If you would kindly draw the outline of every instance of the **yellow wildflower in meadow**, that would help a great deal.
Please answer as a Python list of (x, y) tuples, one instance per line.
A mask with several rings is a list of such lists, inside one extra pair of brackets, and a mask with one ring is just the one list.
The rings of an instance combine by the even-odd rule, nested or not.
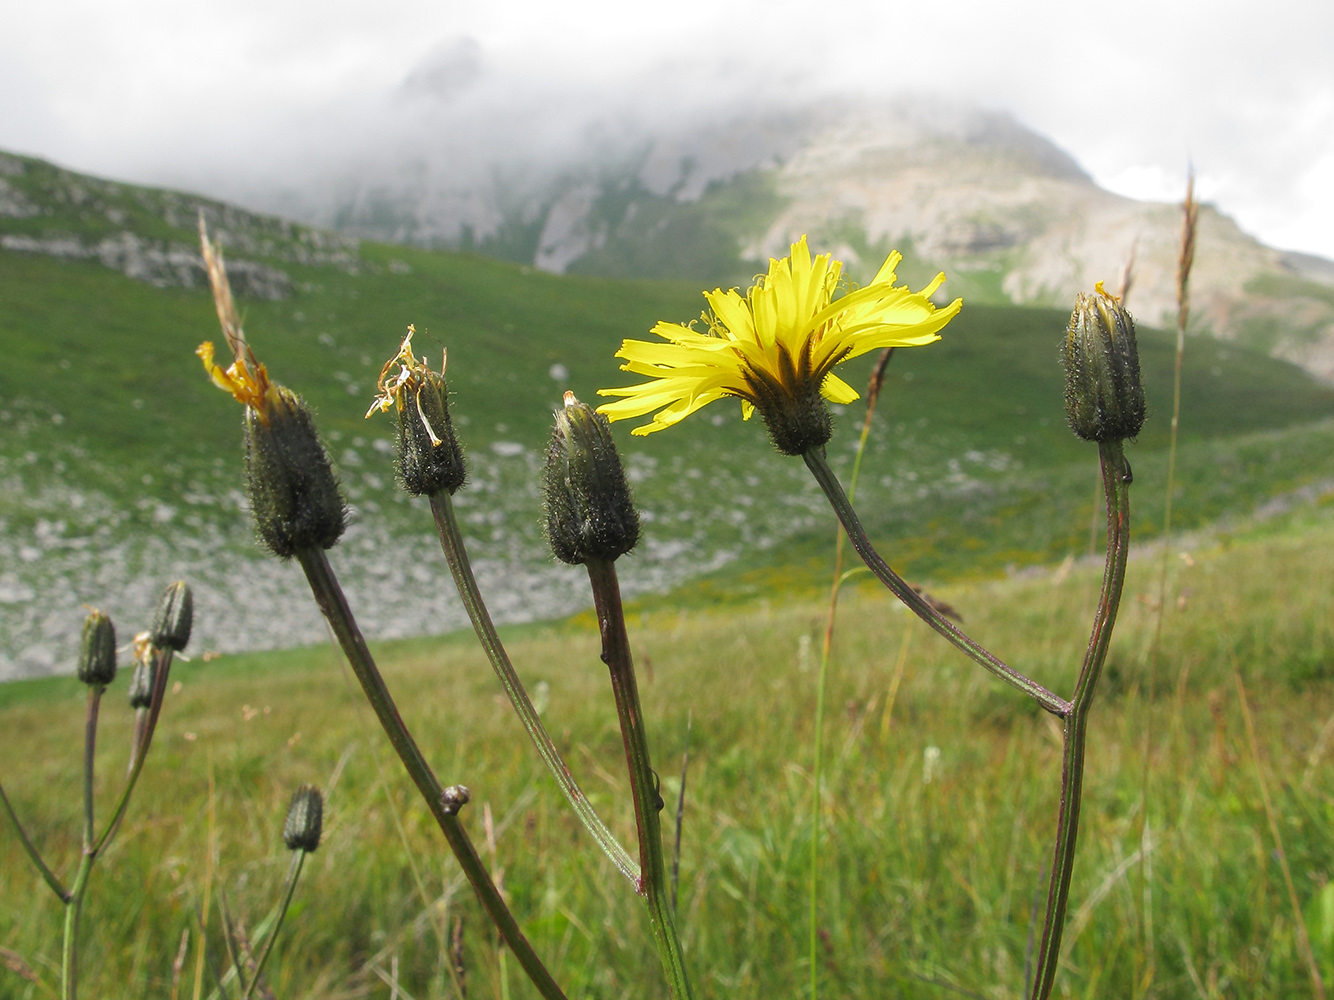
[(706, 329), (659, 321), (651, 331), (665, 343), (626, 340), (616, 355), (626, 361), (621, 370), (649, 377), (650, 381), (630, 386), (600, 390), (600, 395), (623, 397), (598, 409), (612, 421), (653, 413), (653, 420), (631, 432), (640, 436), (669, 427), (717, 398), (739, 397), (746, 420), (758, 407), (778, 448), (788, 454), (800, 454), (829, 440), (829, 420), (821, 397), (842, 404), (858, 399), (858, 393), (831, 371), (838, 363), (881, 348), (921, 346), (939, 340), (939, 331), (961, 310), (961, 299), (938, 310), (930, 298), (945, 280), (943, 272), (918, 293), (895, 283), (900, 254), (892, 252), (868, 285), (843, 291), (842, 264), (827, 254), (811, 255), (804, 235), (783, 259), (771, 259), (768, 271), (743, 295), (735, 289), (704, 292), (709, 308), (702, 316)]

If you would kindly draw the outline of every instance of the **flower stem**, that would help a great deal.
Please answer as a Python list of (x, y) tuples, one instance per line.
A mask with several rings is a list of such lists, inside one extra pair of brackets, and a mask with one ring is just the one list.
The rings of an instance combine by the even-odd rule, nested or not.
[[(835, 560), (817, 683), (817, 698), (813, 738), (812, 798), (811, 817), (812, 832), (810, 856), (808, 957), (810, 969), (810, 1000), (818, 1000), (818, 904), (823, 727), (827, 670), (831, 656), (838, 600), (842, 585), (847, 578), (843, 571), (845, 532), (838, 530), (835, 537)], [(887, 367), (895, 352), (891, 346), (883, 351), (869, 381), (865, 413), (855, 454), (848, 492), (849, 506), (853, 502), (875, 410)]]
[(24, 849), (48, 886), (64, 903), (69, 903), (70, 895), (58, 878), (46, 864), (29, 838), (5, 792), (2, 784), (0, 784), (0, 800), (12, 822)]
[(602, 640), (602, 658), (609, 671), (624, 743), (635, 809), (641, 869), (638, 891), (645, 897), (655, 941), (672, 994), (678, 1000), (692, 1000), (693, 995), (674, 921), (666, 880), (659, 816), (663, 803), (659, 793), (657, 777), (651, 766), (646, 733), (615, 567), (612, 561), (590, 559), (587, 564)]
[(620, 872), (638, 886), (641, 868), (600, 819), (555, 746), (530, 700), (506, 652), (479, 591), (458, 525), (450, 495), (442, 490), (429, 497), (445, 557), (453, 575), (458, 591), (480, 641), (514, 708), (542, 759), (577, 816)]
[(254, 993), (288, 910), (306, 854), (305, 850), (298, 849), (294, 851), (286, 883), (283, 898), (277, 916), (273, 923), (244, 994), (241, 1000), (250, 1000)]
[(1002, 661), (970, 637), (918, 595), (885, 561), (872, 546), (856, 513), (829, 465), (822, 449), (811, 449), (803, 454), (806, 464), (821, 487), (848, 535), (852, 545), (875, 576), (901, 601), (921, 619), (985, 669), (1035, 699), (1042, 708), (1063, 718), (1070, 712), (1070, 703)]
[(132, 749), (132, 763), (126, 783), (111, 819), (101, 835), (92, 845), (91, 854), (97, 855), (115, 833), (127, 810), (130, 797), (141, 774), (160, 714), (168, 678), (174, 655), (173, 649), (167, 648), (152, 651), (158, 660), (154, 678), (154, 684), (147, 716), (141, 732), (136, 723), (136, 741)]
[(446, 804), (442, 787), (402, 719), (349, 608), (346, 598), (322, 549), (304, 548), (296, 553), (321, 612), (325, 615), (385, 732), (441, 830), (485, 910), (539, 992), (549, 1000), (565, 1000), (565, 996), (534, 951), (485, 868), (455, 811)]
[(94, 685), (89, 688), (88, 697), (88, 706), (85, 727), (83, 804), (84, 820), (83, 847), (85, 854), (90, 853), (94, 842), (94, 795), (96, 734), (99, 715), (100, 702), (104, 689), (103, 685)]
[(1107, 553), (1102, 587), (1088, 646), (1072, 703), (1065, 718), (1062, 779), (1056, 838), (1046, 913), (1033, 984), (1032, 1000), (1045, 1000), (1050, 996), (1060, 955), (1060, 947), (1074, 862), (1081, 802), (1088, 715), (1099, 676), (1106, 658), (1124, 584), (1126, 562), (1129, 548), (1129, 490), (1131, 472), (1120, 441), (1099, 443), (1100, 455), (1107, 510)]
[(79, 923), (84, 898), (96, 855), (86, 849), (81, 859), (66, 905), (62, 954), (62, 1000), (77, 1000), (77, 952)]

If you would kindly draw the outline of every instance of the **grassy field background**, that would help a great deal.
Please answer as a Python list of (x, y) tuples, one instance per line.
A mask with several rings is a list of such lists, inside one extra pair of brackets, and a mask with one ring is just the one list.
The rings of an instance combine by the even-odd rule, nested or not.
[[(375, 376), (410, 321), (431, 356), (447, 342), (456, 417), (473, 472), (457, 503), (483, 587), (513, 643), (514, 658), (574, 769), (624, 842), (633, 835), (618, 735), (581, 574), (551, 567), (540, 533), (535, 471), (559, 394), (625, 383), (612, 355), (621, 339), (699, 312), (698, 287), (546, 275), (480, 257), (340, 241), (189, 197), (79, 178), (31, 163), (7, 182), (39, 211), (0, 221), (0, 236), (36, 242), (0, 250), (0, 658), (34, 673), (70, 666), (85, 602), (110, 609), (125, 635), (141, 627), (166, 581), (187, 576), (199, 598), (195, 663), (179, 664), (162, 729), (127, 823), (95, 874), (85, 936), (89, 996), (195, 996), (195, 950), (174, 989), (171, 966), (185, 931), (221, 961), (216, 912), (202, 907), (221, 893), (249, 928), (263, 922), (287, 865), (278, 834), (292, 787), (313, 780), (329, 792), (327, 840), (309, 865), (271, 974), (279, 997), (387, 996), (394, 965), (409, 997), (454, 997), (445, 942), (461, 917), (470, 996), (509, 996), (495, 941), (324, 634), (300, 575), (256, 551), (240, 491), (238, 407), (206, 382), (192, 349), (218, 333), (210, 301), (188, 268), (156, 285), (124, 274), (106, 240), (187, 255), (198, 208), (285, 297), (242, 299), (248, 334), (273, 373), (314, 403), (356, 515), (333, 559), (412, 724), (443, 779), (473, 788), (465, 820), (481, 844), (493, 829), (496, 862), (523, 926), (574, 997), (664, 996), (638, 905), (567, 815), (468, 635), (425, 511), (394, 490), (389, 421), (363, 421)], [(1309, 989), (1259, 787), (1273, 798), (1285, 856), (1327, 977), (1334, 977), (1334, 789), (1325, 757), (1334, 738), (1334, 393), (1296, 368), (1221, 342), (1188, 342), (1162, 649), (1152, 654), (1158, 558), (1139, 549), (1096, 714), (1061, 996), (1302, 996)], [(694, 723), (679, 905), (689, 961), (704, 996), (765, 998), (801, 994), (808, 979), (804, 918), (816, 660), (832, 558), (833, 518), (800, 463), (778, 457), (733, 405), (714, 405), (680, 429), (641, 440), (616, 429), (646, 522), (645, 543), (623, 566), (658, 772), (673, 795), (689, 717)], [(1051, 835), (1060, 754), (1052, 723), (955, 654), (867, 583), (854, 581), (839, 622), (826, 728), (821, 976), (825, 996), (1018, 995)], [(968, 305), (940, 344), (896, 356), (874, 424), (857, 502), (871, 533), (898, 568), (962, 611), (969, 631), (1056, 690), (1069, 693), (1097, 587), (1096, 455), (1064, 428), (1057, 354), (1065, 313)], [(57, 870), (68, 874), (77, 854), (82, 693), (71, 678), (0, 683), (4, 786)], [(60, 913), (8, 832), (0, 836), (0, 944), (24, 958), (48, 985), (58, 979)], [(1151, 420), (1131, 451), (1135, 538), (1155, 537), (1165, 495), (1173, 340), (1140, 331)], [(121, 679), (105, 707), (99, 779), (104, 803), (124, 770), (130, 719)], [(861, 406), (840, 409), (830, 461), (846, 475)], [(0, 998), (45, 996), (42, 987), (0, 969)], [(1258, 729), (1254, 753), (1240, 722), (1238, 675), (1249, 691)], [(303, 648), (202, 657), (283, 643)], [(860, 386), (872, 358), (844, 376)], [(512, 995), (529, 995), (509, 963)]]
[[(1257, 783), (1264, 779), (1325, 976), (1334, 975), (1333, 786), (1327, 756), (1334, 733), (1334, 518), (1327, 500), (1228, 536), (1199, 535), (1174, 552), (1156, 681), (1148, 683), (1158, 559), (1143, 553), (1132, 560), (1125, 604), (1093, 722), (1082, 834), (1059, 996), (1301, 996), (1310, 990)], [(126, 826), (95, 875), (84, 958), (92, 996), (167, 996), (182, 930), (198, 942), (201, 900), (224, 891), (231, 910), (253, 928), (271, 906), (287, 865), (279, 834), (290, 789), (312, 780), (328, 789), (326, 840), (308, 866), (271, 975), (279, 997), (389, 996), (378, 974), (395, 964), (407, 996), (453, 997), (442, 940), (462, 918), (470, 996), (503, 996), (493, 936), (332, 646), (179, 665), (160, 736)], [(928, 979), (994, 998), (1018, 996), (1052, 830), (1060, 745), (1054, 722), (960, 657), (879, 592), (856, 589), (844, 601), (834, 649), (822, 817), (821, 978), (829, 997), (954, 996)], [(688, 719), (694, 719), (678, 903), (688, 959), (705, 997), (800, 996), (806, 976), (804, 899), (809, 845), (812, 700), (823, 614), (820, 602), (773, 597), (741, 607), (643, 610), (630, 616), (655, 756), (669, 801), (675, 794)], [(379, 646), (391, 685), (442, 779), (471, 786), (467, 825), (483, 845), (490, 812), (498, 869), (524, 928), (574, 997), (662, 996), (647, 927), (628, 888), (566, 812), (475, 646), (462, 636)], [(511, 651), (559, 744), (622, 841), (634, 836), (615, 720), (590, 616), (510, 632)], [(63, 677), (3, 686), (7, 789), (57, 870), (68, 871), (77, 853), (82, 690)], [(1093, 566), (939, 589), (983, 641), (1060, 692), (1072, 684), (1097, 583)], [(0, 943), (22, 955), (50, 982), (58, 955), (60, 912), (9, 834), (0, 840)], [(99, 787), (117, 787), (130, 721), (120, 681), (105, 711)], [(1239, 717), (1238, 673), (1249, 693), (1261, 749), (1254, 755)], [(41, 995), (13, 975), (0, 980), (2, 996)], [(223, 962), (215, 914), (207, 931), (215, 962)], [(511, 966), (511, 996), (533, 995)], [(193, 951), (179, 996), (193, 989)]]

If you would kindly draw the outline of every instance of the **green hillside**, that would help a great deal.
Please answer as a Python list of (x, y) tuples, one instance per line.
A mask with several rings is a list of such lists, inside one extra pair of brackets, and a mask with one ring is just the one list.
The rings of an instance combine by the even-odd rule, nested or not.
[[(64, 664), (83, 601), (138, 619), (165, 578), (188, 575), (197, 585), (205, 647), (240, 648), (314, 639), (322, 633), (295, 571), (260, 563), (241, 504), (238, 408), (207, 381), (192, 350), (218, 328), (193, 250), (199, 211), (227, 248), (250, 338), (272, 373), (314, 403), (355, 511), (354, 525), (337, 556), (370, 629), (384, 637), (445, 630), (463, 623), (425, 513), (394, 490), (388, 418), (363, 420), (377, 374), (410, 322), (420, 331), (415, 345), (431, 355), (447, 344), (457, 424), (470, 459), (471, 483), (457, 499), (483, 584), (503, 619), (526, 620), (574, 610), (584, 599), (567, 571), (551, 566), (541, 538), (535, 476), (553, 408), (566, 388), (591, 401), (599, 387), (625, 383), (613, 354), (623, 336), (643, 336), (656, 319), (689, 319), (704, 305), (697, 286), (555, 275), (475, 256), (351, 241), (189, 196), (82, 178), (36, 161), (4, 156), (0, 161), (0, 334), (6, 349), (0, 372), (0, 670), (36, 671)], [(867, 522), (915, 575), (937, 577), (989, 573), (1087, 550), (1096, 457), (1063, 426), (1057, 348), (1066, 317), (1062, 311), (967, 305), (937, 346), (898, 354), (890, 371), (859, 497)], [(642, 439), (617, 429), (647, 523), (644, 544), (623, 572), (630, 591), (649, 592), (719, 571), (713, 587), (766, 586), (775, 570), (824, 573), (833, 521), (803, 466), (772, 453), (759, 422), (743, 426), (736, 404), (715, 404), (678, 429)], [(1328, 489), (1334, 474), (1334, 392), (1292, 366), (1215, 341), (1192, 338), (1187, 350), (1178, 523), (1187, 526), (1235, 515), (1302, 488)], [(1171, 399), (1172, 342), (1162, 332), (1143, 330), (1141, 346), (1152, 416), (1131, 456), (1143, 485), (1136, 498), (1145, 530), (1159, 511)], [(861, 410), (858, 404), (841, 413), (830, 456), (846, 472)], [(291, 619), (263, 615), (274, 604), (293, 608)], [(864, 383), (870, 359), (844, 377)]]

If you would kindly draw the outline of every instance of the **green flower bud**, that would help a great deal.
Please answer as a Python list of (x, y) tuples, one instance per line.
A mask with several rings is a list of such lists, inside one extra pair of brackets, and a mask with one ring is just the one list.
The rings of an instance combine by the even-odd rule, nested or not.
[(77, 669), (78, 680), (88, 685), (104, 687), (114, 680), (116, 673), (116, 638), (114, 625), (109, 617), (100, 611), (94, 610), (86, 618), (83, 629), (80, 656)]
[(638, 540), (639, 521), (606, 418), (577, 400), (571, 392), (565, 392), (563, 409), (555, 413), (555, 429), (547, 452), (544, 487), (548, 539), (557, 558), (569, 564), (582, 564), (591, 559), (611, 561), (631, 550)]
[[(377, 387), (378, 392), (366, 416), (395, 407), (399, 418), (399, 470), (405, 490), (410, 494), (428, 496), (444, 491), (451, 495), (465, 483), (466, 473), (462, 450), (454, 433), (448, 407), (448, 392), (444, 375), (447, 359), (442, 356), (441, 370), (437, 373), (415, 355), (410, 344), (416, 330), (410, 325), (398, 353), (384, 365)], [(396, 364), (399, 371), (390, 374)]]
[(130, 706), (135, 709), (145, 709), (150, 707), (156, 673), (156, 661), (151, 655), (140, 660), (136, 664), (129, 687), (128, 697)]
[(443, 809), (448, 815), (456, 815), (470, 800), (470, 790), (464, 785), (452, 785), (443, 789), (441, 798)]
[(299, 396), (282, 386), (271, 385), (261, 408), (248, 405), (245, 412), (246, 478), (252, 511), (261, 539), (278, 557), (287, 558), (304, 549), (328, 549), (338, 541), (346, 525), (346, 510), (328, 454), (318, 436), (310, 410)]
[(1078, 295), (1067, 331), (1063, 354), (1066, 375), (1065, 406), (1070, 427), (1082, 439), (1101, 442), (1131, 439), (1139, 433), (1145, 418), (1145, 400), (1141, 380), (1134, 323), (1118, 298), (1107, 293), (1098, 282), (1094, 296)]
[(177, 581), (167, 588), (160, 601), (150, 631), (150, 643), (160, 649), (170, 649), (177, 652), (182, 651), (188, 643), (192, 627), (193, 611), (192, 589), (183, 581)]
[(404, 488), (409, 494), (429, 496), (442, 491), (452, 494), (465, 483), (466, 471), (462, 451), (453, 429), (449, 414), (447, 386), (442, 372), (437, 373), (423, 365), (414, 370), (411, 382), (405, 385), (398, 401), (399, 434), (399, 468)]
[(283, 840), (289, 850), (311, 852), (317, 850), (322, 832), (322, 812), (323, 802), (321, 792), (313, 786), (303, 784), (293, 794), (283, 832)]

